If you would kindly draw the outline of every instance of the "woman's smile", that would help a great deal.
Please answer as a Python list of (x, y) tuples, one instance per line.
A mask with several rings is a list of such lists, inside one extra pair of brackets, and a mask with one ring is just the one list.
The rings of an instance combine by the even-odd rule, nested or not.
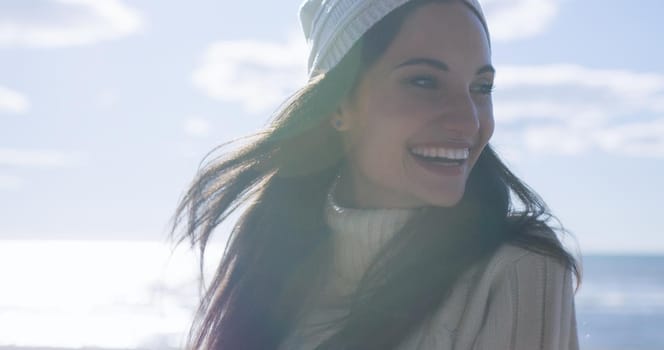
[(409, 148), (409, 153), (415, 160), (418, 165), (430, 171), (440, 175), (449, 176), (459, 175), (463, 174), (463, 167), (466, 163), (470, 154), (470, 147), (466, 146), (439, 145), (439, 146), (429, 145), (431, 146), (417, 146)]

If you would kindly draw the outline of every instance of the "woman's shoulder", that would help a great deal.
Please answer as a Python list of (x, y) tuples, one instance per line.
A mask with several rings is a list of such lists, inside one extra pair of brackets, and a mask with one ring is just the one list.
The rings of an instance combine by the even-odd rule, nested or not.
[(489, 267), (493, 267), (494, 270), (508, 267), (527, 262), (541, 261), (551, 259), (549, 255), (524, 247), (515, 243), (505, 243), (500, 246), (490, 258)]
[(468, 291), (473, 290), (475, 297), (487, 296), (496, 290), (508, 285), (514, 287), (531, 285), (538, 282), (546, 284), (546, 280), (558, 280), (567, 278), (568, 273), (566, 265), (557, 258), (522, 246), (515, 243), (504, 243), (486, 260), (473, 266), (463, 274), (458, 287)]
[(554, 229), (547, 225), (542, 224), (533, 226), (527, 229), (519, 235), (519, 239), (508, 241), (499, 246), (489, 259), (488, 269), (498, 272), (502, 269), (518, 266), (541, 266), (542, 264), (551, 265), (552, 268), (564, 270), (570, 267), (568, 263), (562, 243)]
[[(493, 344), (497, 341), (495, 336), (512, 336), (513, 319), (519, 321), (518, 331), (528, 330), (534, 320), (546, 320), (557, 315), (552, 311), (570, 307), (573, 302), (571, 274), (562, 260), (539, 251), (514, 243), (504, 243), (486, 260), (471, 269), (452, 294), (445, 307), (438, 312), (436, 329), (454, 330), (459, 344), (468, 344), (468, 349), (477, 338), (482, 329), (490, 335), (486, 339)], [(503, 349), (512, 348), (507, 341), (504, 346), (488, 346), (484, 348)], [(519, 335), (519, 341), (532, 338)], [(523, 349), (536, 347), (521, 346)], [(498, 329), (509, 328), (503, 332)]]
[(543, 252), (535, 248), (529, 248), (517, 243), (512, 243), (508, 242), (501, 245), (492, 256), (489, 264), (494, 266), (496, 268), (504, 268), (519, 265), (526, 265), (534, 263), (542, 263), (553, 264), (556, 268), (566, 269), (567, 265), (562, 258), (557, 256), (553, 253)]
[(482, 279), (489, 284), (493, 285), (510, 279), (517, 280), (517, 283), (535, 283), (538, 281), (544, 282), (547, 280), (557, 280), (569, 278), (570, 274), (570, 266), (566, 263), (562, 257), (532, 249), (513, 243), (503, 243), (490, 258), (482, 275)]

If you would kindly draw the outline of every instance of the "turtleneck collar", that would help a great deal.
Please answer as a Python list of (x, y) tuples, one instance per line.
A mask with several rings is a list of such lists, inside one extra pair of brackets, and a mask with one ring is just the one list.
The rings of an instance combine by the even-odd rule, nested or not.
[(377, 235), (382, 236), (389, 235), (399, 230), (414, 213), (417, 209), (403, 208), (376, 208), (368, 209), (343, 207), (337, 203), (336, 196), (337, 178), (331, 185), (326, 198), (325, 213), (326, 222), (335, 234), (352, 235)]
[(336, 201), (336, 188), (338, 180), (334, 180), (328, 192), (325, 207), (325, 220), (332, 233), (332, 240), (334, 244), (334, 269), (340, 278), (351, 285), (357, 282), (368, 266), (373, 257), (394, 234), (402, 228), (410, 217), (415, 213), (417, 209), (397, 208), (363, 209), (342, 207)]

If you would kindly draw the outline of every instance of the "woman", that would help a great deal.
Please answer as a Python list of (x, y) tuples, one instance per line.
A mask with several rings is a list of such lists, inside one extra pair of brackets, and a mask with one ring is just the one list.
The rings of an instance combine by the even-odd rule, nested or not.
[(541, 199), (507, 169), (488, 144), (494, 129), (491, 94), (495, 71), (491, 64), (489, 34), (479, 4), (474, 0), (307, 0), (300, 10), (301, 23), (310, 46), (309, 82), (283, 105), (268, 129), (202, 169), (178, 208), (176, 224), (187, 219), (185, 238), (200, 246), (202, 254), (215, 227), (240, 205), (245, 206), (192, 328), (190, 348), (204, 349), (578, 349), (571, 275), (580, 276), (574, 258), (564, 250), (548, 222), (551, 217)]

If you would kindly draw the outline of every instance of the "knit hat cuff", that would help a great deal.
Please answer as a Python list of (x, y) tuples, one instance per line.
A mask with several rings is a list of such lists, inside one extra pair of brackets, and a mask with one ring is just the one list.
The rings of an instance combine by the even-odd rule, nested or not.
[[(308, 63), (308, 72), (310, 77), (320, 72), (326, 72), (336, 65), (365, 32), (389, 13), (400, 6), (408, 2), (410, 0), (390, 0), (372, 1), (340, 0), (331, 4), (324, 4), (325, 8), (318, 10), (311, 26), (315, 31), (307, 36), (310, 52)], [(338, 32), (338, 28), (343, 28)]]
[[(413, 0), (306, 0), (300, 8), (300, 18), (303, 30), (309, 47), (308, 68), (309, 78), (328, 71), (335, 67), (358, 40), (372, 27), (384, 17), (397, 8)], [(486, 24), (480, 5), (477, 0), (465, 0), (463, 1), (476, 11), (488, 35)]]

